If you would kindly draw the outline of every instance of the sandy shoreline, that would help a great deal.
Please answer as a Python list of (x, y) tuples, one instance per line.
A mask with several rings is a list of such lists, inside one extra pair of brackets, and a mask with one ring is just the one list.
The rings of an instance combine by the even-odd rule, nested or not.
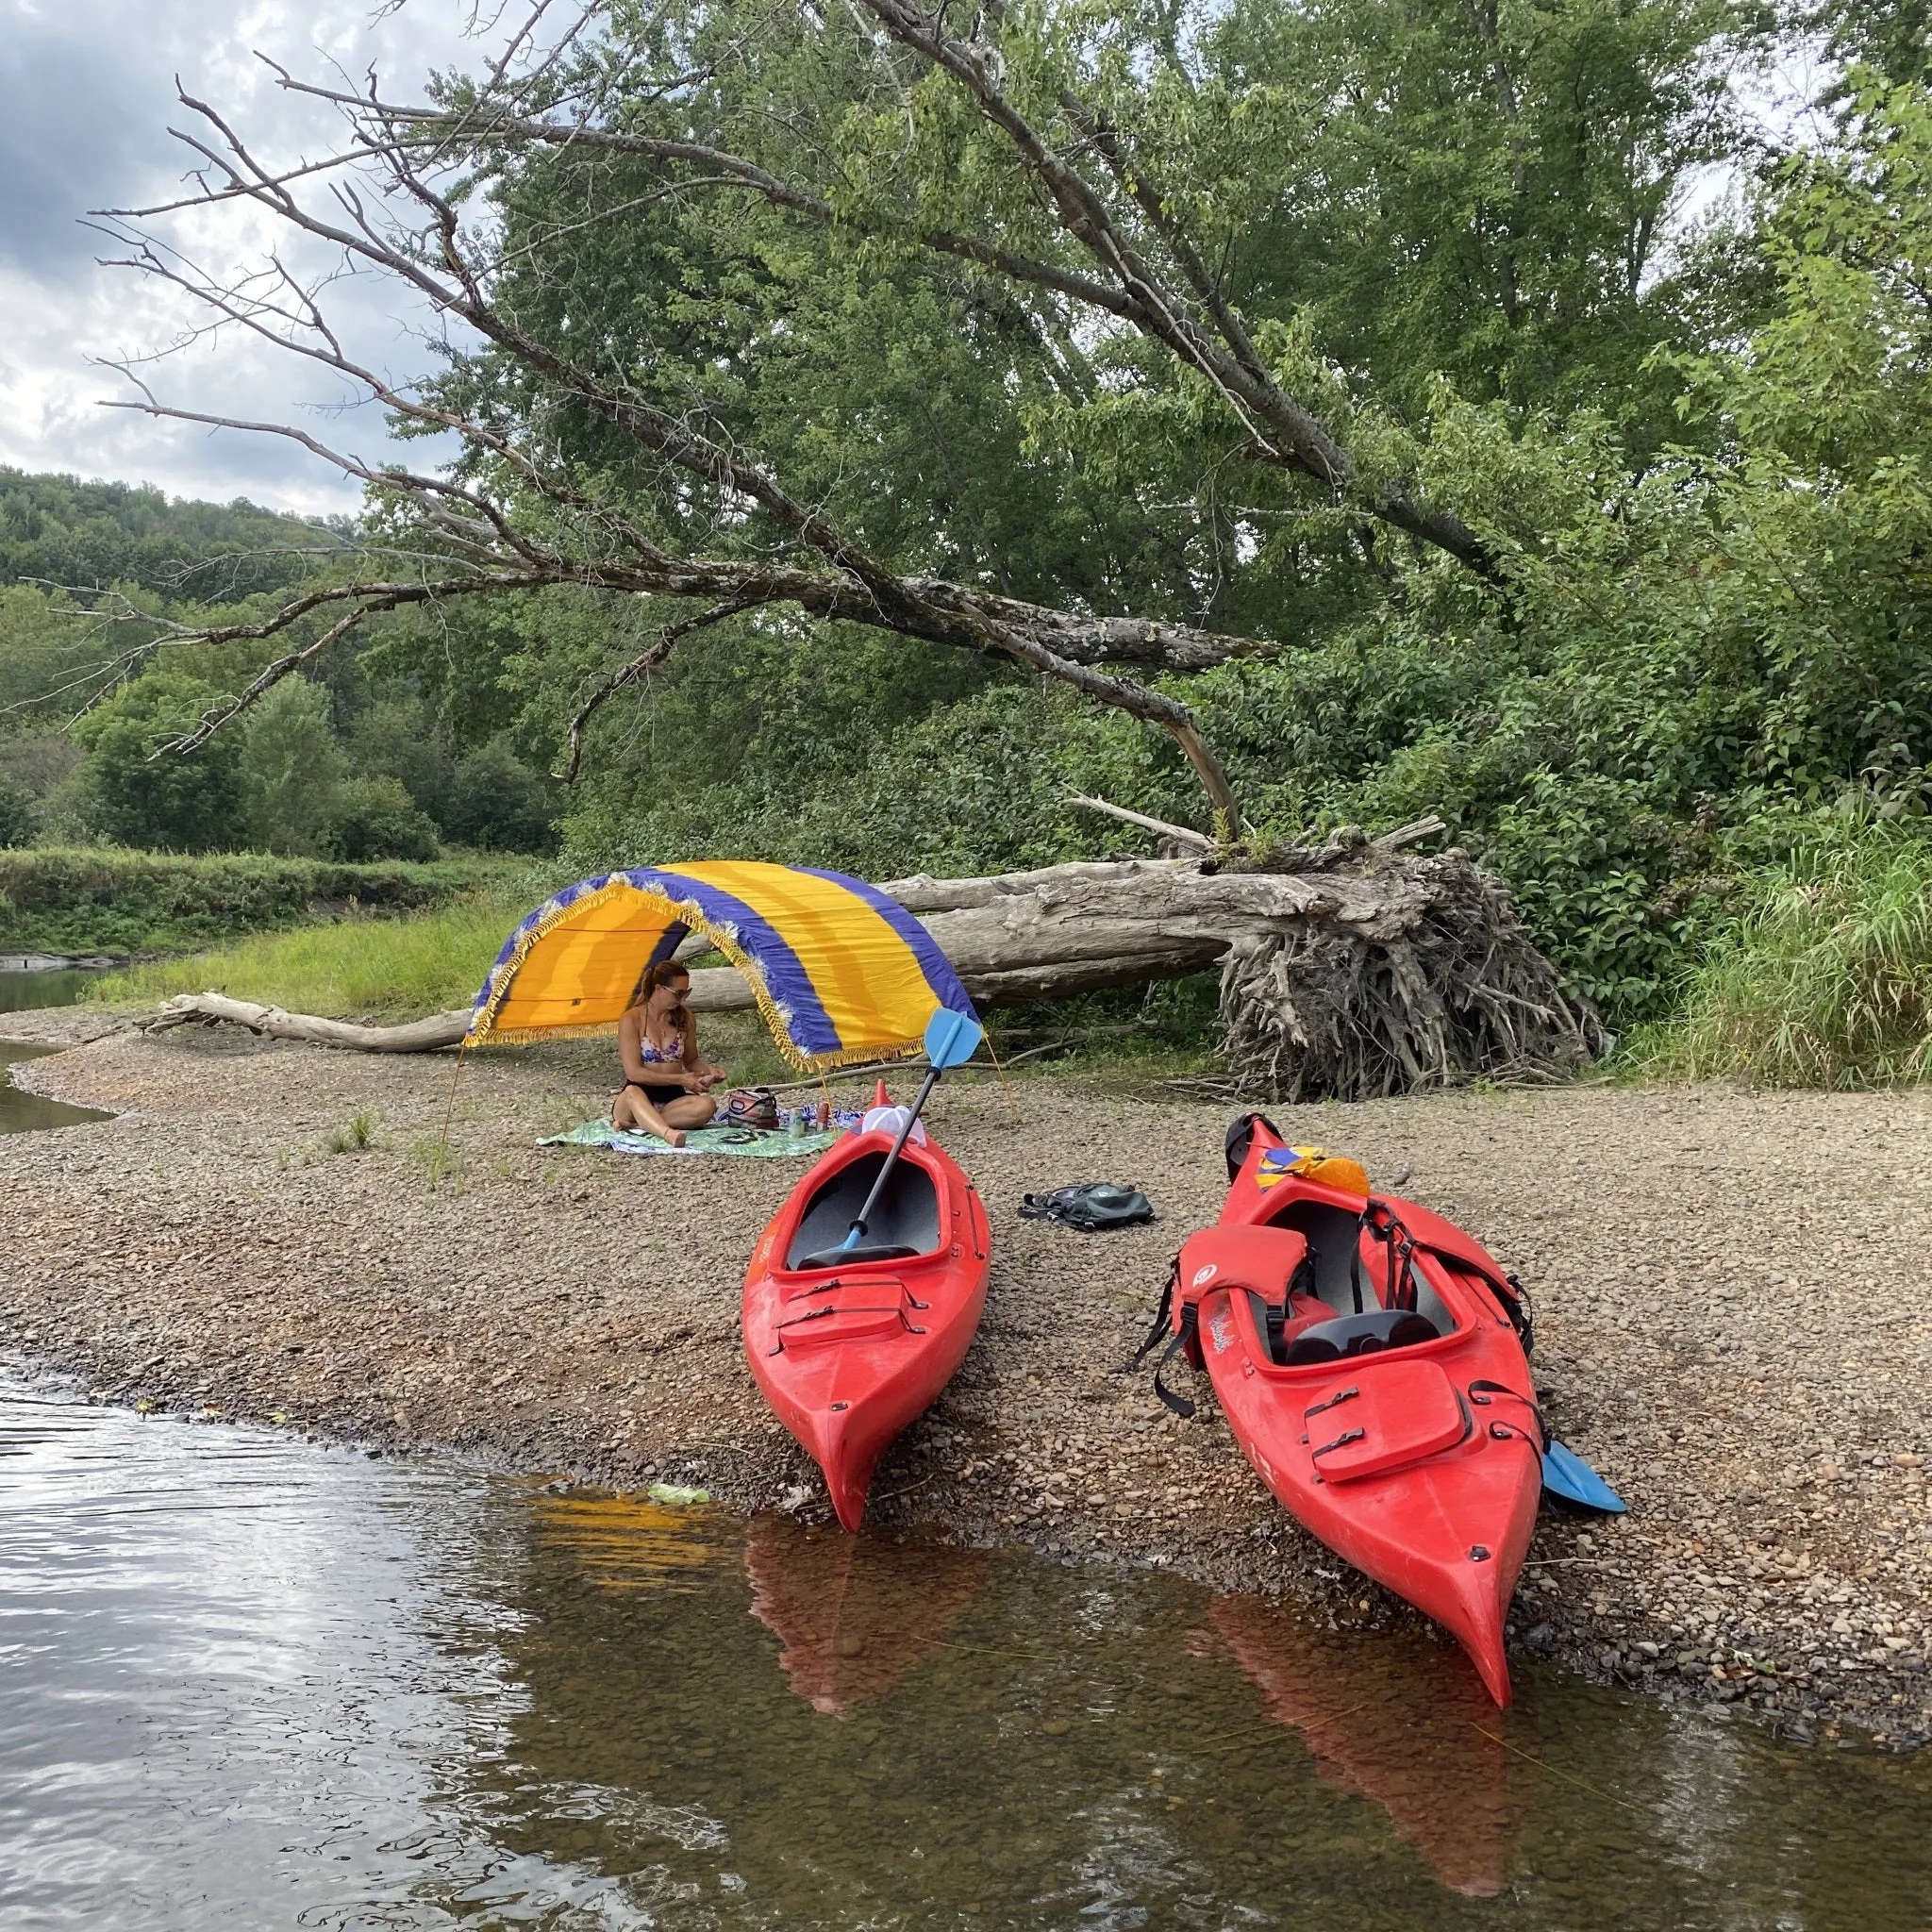
[[(452, 1139), (461, 1173), (438, 1178), (432, 1156), (449, 1092), (449, 1059), (348, 1056), (214, 1033), (154, 1039), (113, 1030), (21, 1073), (38, 1091), (125, 1111), (109, 1123), (0, 1140), (0, 1353), (27, 1369), (79, 1374), (100, 1399), (303, 1427), (383, 1444), (438, 1446), (624, 1488), (658, 1476), (698, 1480), (747, 1511), (816, 1476), (758, 1400), (738, 1347), (737, 1299), (744, 1255), (799, 1169), (789, 1161), (646, 1161), (534, 1144), (603, 1103), (609, 1049), (580, 1041), (479, 1056), (464, 1072)], [(1545, 1513), (1518, 1599), (1516, 1645), (1672, 1698), (1724, 1698), (1814, 1735), (1842, 1719), (1899, 1743), (1932, 1734), (1932, 1533), (1924, 1460), (1932, 1438), (1931, 1103), (1926, 1097), (1575, 1090), (1296, 1109), (1284, 1127), (1362, 1157), (1373, 1174), (1466, 1223), (1533, 1288), (1540, 1316), (1537, 1375), (1556, 1427), (1624, 1489), (1632, 1515), (1612, 1524)], [(874, 1520), (965, 1541), (1166, 1565), (1214, 1586), (1276, 1591), (1324, 1621), (1422, 1623), (1306, 1539), (1248, 1472), (1208, 1399), (1193, 1424), (1168, 1417), (1141, 1377), (1112, 1374), (1143, 1327), (1174, 1246), (1219, 1208), (1225, 1105), (1158, 1105), (1029, 1080), (1009, 1106), (991, 1086), (941, 1089), (934, 1125), (979, 1183), (994, 1223), (994, 1275), (982, 1334), (953, 1389), (880, 1469)], [(1024, 1191), (1098, 1176), (1143, 1184), (1163, 1216), (1158, 1226), (1089, 1239), (1014, 1218)], [(69, 1040), (109, 1025), (87, 1010), (0, 1015), (0, 1038)], [(374, 1146), (336, 1155), (326, 1143), (362, 1108), (377, 1117)]]

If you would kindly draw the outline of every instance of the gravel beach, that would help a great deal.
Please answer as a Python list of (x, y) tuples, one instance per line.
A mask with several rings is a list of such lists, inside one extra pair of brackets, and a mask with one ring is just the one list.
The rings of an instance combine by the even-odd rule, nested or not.
[[(208, 1419), (263, 1419), (382, 1447), (451, 1447), (522, 1470), (625, 1488), (657, 1478), (699, 1481), (747, 1512), (817, 1475), (761, 1405), (741, 1356), (736, 1319), (743, 1257), (801, 1168), (788, 1161), (642, 1159), (534, 1144), (608, 1103), (608, 1043), (569, 1042), (480, 1054), (463, 1067), (446, 1162), (437, 1152), (453, 1072), (448, 1057), (381, 1058), (261, 1042), (233, 1030), (147, 1038), (94, 1009), (0, 1015), (0, 1038), (81, 1045), (15, 1068), (18, 1084), (119, 1115), (63, 1132), (0, 1136), (0, 1357), (26, 1373), (71, 1372), (99, 1399)], [(1924, 1459), (1932, 1442), (1931, 1099), (1913, 1093), (1840, 1095), (1591, 1087), (1275, 1110), (1285, 1130), (1359, 1157), (1374, 1175), (1465, 1224), (1532, 1288), (1540, 1324), (1536, 1371), (1554, 1427), (1624, 1491), (1629, 1517), (1594, 1522), (1545, 1512), (1519, 1595), (1513, 1643), (1672, 1699), (1722, 1699), (1764, 1713), (1799, 1738), (1851, 1724), (1890, 1743), (1932, 1734), (1932, 1528)], [(995, 1230), (992, 1285), (981, 1335), (953, 1388), (880, 1468), (872, 1522), (961, 1541), (1170, 1567), (1216, 1587), (1279, 1593), (1324, 1623), (1409, 1623), (1422, 1641), (1447, 1641), (1303, 1536), (1242, 1462), (1209, 1397), (1191, 1423), (1166, 1414), (1142, 1375), (1119, 1375), (1182, 1236), (1218, 1211), (1228, 1104), (1162, 1104), (1042, 1080), (942, 1087), (932, 1124), (981, 1187)], [(1103, 1176), (1143, 1185), (1162, 1214), (1158, 1225), (1089, 1238), (1015, 1218), (1025, 1191)], [(346, 1129), (359, 1109), (372, 1118), (366, 1149)]]

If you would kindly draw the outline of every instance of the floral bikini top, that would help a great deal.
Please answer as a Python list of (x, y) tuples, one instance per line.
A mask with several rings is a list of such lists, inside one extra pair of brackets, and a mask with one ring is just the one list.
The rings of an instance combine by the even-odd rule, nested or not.
[(681, 1032), (674, 1035), (669, 1045), (661, 1048), (643, 1035), (641, 1027), (639, 1038), (639, 1052), (641, 1060), (647, 1065), (678, 1065), (682, 1063), (684, 1051)]

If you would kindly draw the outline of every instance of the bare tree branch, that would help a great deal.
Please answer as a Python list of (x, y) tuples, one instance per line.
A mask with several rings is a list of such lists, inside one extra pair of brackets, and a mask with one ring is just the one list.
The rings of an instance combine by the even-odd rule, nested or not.
[(625, 687), (641, 682), (666, 660), (675, 644), (685, 637), (755, 607), (758, 599), (741, 598), (720, 603), (692, 618), (665, 627), (646, 649), (598, 684), (574, 715), (568, 728), (568, 758), (559, 776), (566, 782), (574, 782), (578, 774), (584, 730), (594, 714), (608, 699)]
[[(469, 468), (433, 475), (368, 462), (291, 425), (229, 418), (165, 404), (129, 361), (118, 365), (141, 397), (118, 404), (157, 417), (290, 439), (412, 519), (425, 541), (417, 572), (306, 589), (258, 623), (171, 632), (175, 639), (267, 641), (324, 610), (335, 613), (322, 635), (267, 664), (243, 692), (209, 713), (175, 748), (192, 750), (290, 673), (377, 614), (445, 600), (560, 587), (709, 600), (709, 608), (675, 624), (593, 691), (570, 724), (570, 770), (575, 772), (588, 722), (612, 693), (645, 677), (680, 638), (754, 606), (789, 602), (807, 612), (1004, 658), (1172, 733), (1227, 832), (1242, 824), (1230, 784), (1185, 702), (1103, 666), (1123, 660), (1192, 669), (1267, 647), (1180, 625), (1054, 610), (973, 586), (895, 571), (729, 440), (647, 397), (621, 372), (607, 375), (566, 354), (508, 311), (492, 293), (501, 264), (472, 249), (456, 199), (429, 177), (437, 154), (422, 140), (429, 121), (361, 98), (286, 82), (336, 102), (353, 116), (359, 158), (381, 171), (387, 193), (422, 224), (405, 228), (391, 207), (344, 177), (333, 182), (334, 213), (321, 213), (295, 197), (303, 173), (270, 170), (211, 105), (179, 93), (208, 132), (176, 131), (201, 162), (199, 205), (240, 198), (344, 259), (406, 283), (440, 315), (483, 339), (558, 402), (583, 409), (710, 492), (728, 524), (755, 506), (806, 559), (675, 554), (555, 460), (435, 393), (405, 389), (352, 358), (316, 294), (276, 259), (262, 275), (225, 284), (131, 225), (133, 213), (109, 217), (130, 252), (117, 261), (198, 300), (215, 319), (348, 379), (408, 424), (459, 436), (473, 458)], [(480, 109), (436, 121), (440, 140), (503, 139), (501, 125)], [(516, 511), (474, 479), (491, 465), (543, 516)], [(1127, 285), (1108, 306), (1136, 310), (1150, 284), (1123, 254)], [(737, 179), (738, 158), (704, 150), (708, 163)], [(690, 161), (698, 152), (687, 142), (674, 158)]]

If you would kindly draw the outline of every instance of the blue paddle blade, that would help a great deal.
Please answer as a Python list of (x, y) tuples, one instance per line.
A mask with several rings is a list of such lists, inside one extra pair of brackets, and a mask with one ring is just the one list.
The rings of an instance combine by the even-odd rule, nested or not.
[(1613, 1489), (1581, 1457), (1560, 1442), (1551, 1439), (1542, 1459), (1543, 1486), (1548, 1492), (1579, 1507), (1605, 1514), (1625, 1514), (1626, 1506)]
[(969, 1016), (942, 1008), (934, 1013), (924, 1033), (924, 1046), (929, 1063), (934, 1069), (946, 1070), (962, 1064), (970, 1059), (983, 1040), (983, 1029)]

